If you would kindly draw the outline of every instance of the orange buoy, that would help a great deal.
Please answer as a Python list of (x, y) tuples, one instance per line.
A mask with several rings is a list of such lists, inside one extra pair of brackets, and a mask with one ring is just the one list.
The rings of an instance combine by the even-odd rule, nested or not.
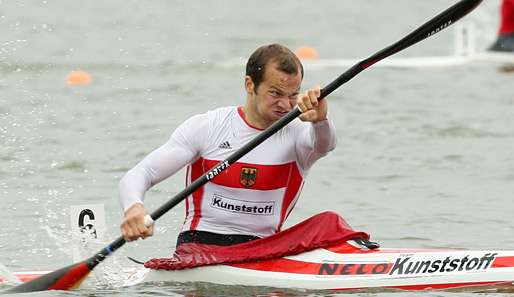
[(92, 82), (92, 78), (90, 74), (84, 71), (80, 70), (74, 70), (69, 73), (66, 77), (66, 82), (68, 86), (87, 85), (88, 85)]
[(319, 55), (317, 51), (312, 47), (307, 46), (304, 46), (297, 48), (295, 51), (296, 56), (300, 59), (303, 60), (310, 60), (319, 58)]

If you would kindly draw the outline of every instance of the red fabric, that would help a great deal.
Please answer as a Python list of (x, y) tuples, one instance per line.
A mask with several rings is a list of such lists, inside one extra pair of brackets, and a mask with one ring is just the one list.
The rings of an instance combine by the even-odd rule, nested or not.
[(242, 105), (241, 107), (240, 105), (237, 109), (238, 113), (240, 116), (248, 126), (254, 129), (261, 131), (265, 130), (264, 129), (258, 128), (250, 124), (247, 120), (243, 111)]
[(58, 278), (52, 285), (48, 287), (48, 290), (68, 290), (78, 288), (85, 278), (90, 272), (91, 270), (86, 263), (82, 262), (66, 270), (63, 267), (63, 275)]
[[(202, 216), (201, 211), (201, 207), (204, 188), (203, 186), (198, 189), (192, 194), (193, 198), (194, 212), (191, 225), (189, 230), (195, 230), (199, 223), (201, 216)], [(201, 177), (205, 171), (204, 160), (203, 158), (199, 158), (197, 161), (192, 164), (191, 175), (191, 181), (194, 181)], [(187, 218), (188, 212), (186, 212), (186, 220)]]
[(300, 193), (301, 189), (303, 185), (303, 178), (298, 169), (296, 163), (292, 163), (290, 172), (287, 179), (288, 187), (285, 193), (284, 197), (279, 226), (277, 231), (281, 231), (282, 226), (289, 214), (293, 208)]
[[(226, 170), (221, 173), (211, 180), (212, 183), (231, 188), (237, 188), (267, 191), (287, 187), (289, 182), (289, 177), (292, 170), (292, 166), (296, 166), (296, 162), (291, 162), (283, 164), (271, 165), (254, 164), (239, 162), (235, 162)], [(246, 187), (240, 182), (242, 167), (249, 167), (257, 169), (256, 183), (250, 187)], [(209, 160), (205, 159), (205, 172), (218, 164), (221, 160)]]
[(229, 246), (223, 246), (189, 243), (179, 245), (172, 258), (158, 258), (147, 261), (144, 265), (148, 268), (154, 269), (175, 270), (207, 265), (227, 263), (237, 263), (264, 260), (278, 258), (297, 254), (318, 248), (328, 247), (355, 238), (370, 238), (367, 233), (354, 231), (339, 214), (331, 212), (324, 212), (308, 219), (288, 229), (268, 237), (240, 244)]
[(499, 29), (500, 34), (507, 34), (514, 33), (514, 0), (503, 0), (503, 2), (501, 8), (501, 20), (500, 31)]

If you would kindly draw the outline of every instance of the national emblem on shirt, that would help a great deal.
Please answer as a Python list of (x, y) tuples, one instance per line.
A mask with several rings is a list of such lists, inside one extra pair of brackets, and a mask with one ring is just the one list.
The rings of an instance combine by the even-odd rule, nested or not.
[(243, 186), (248, 187), (249, 187), (253, 186), (256, 182), (257, 170), (256, 168), (248, 167), (242, 167), (240, 177), (240, 182)]

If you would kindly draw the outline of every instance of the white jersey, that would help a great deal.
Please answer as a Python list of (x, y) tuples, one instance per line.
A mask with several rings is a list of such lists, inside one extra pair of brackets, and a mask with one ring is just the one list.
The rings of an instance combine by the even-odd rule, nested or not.
[[(205, 231), (222, 234), (240, 234), (264, 237), (278, 232), (298, 199), (307, 172), (315, 161), (326, 154), (335, 147), (335, 129), (329, 120), (313, 124), (296, 119), (276, 133), (195, 192), (186, 199), (186, 217), (182, 231), (193, 230)], [(152, 186), (173, 174), (188, 164), (186, 181), (188, 185), (218, 163), (228, 157), (263, 131), (251, 126), (245, 119), (241, 107), (226, 107), (191, 117), (176, 129), (168, 142), (153, 152), (126, 174), (120, 182), (120, 195), (122, 204), (125, 210), (135, 203), (142, 203), (145, 192)]]

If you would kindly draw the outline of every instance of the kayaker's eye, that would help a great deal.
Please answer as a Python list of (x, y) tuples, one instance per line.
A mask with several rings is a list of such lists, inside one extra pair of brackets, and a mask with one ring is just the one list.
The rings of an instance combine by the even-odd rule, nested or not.
[(282, 95), (277, 91), (273, 90), (270, 90), (269, 93), (272, 97), (277, 98), (278, 98)]
[(297, 93), (290, 95), (289, 98), (291, 100), (296, 100), (299, 94)]

